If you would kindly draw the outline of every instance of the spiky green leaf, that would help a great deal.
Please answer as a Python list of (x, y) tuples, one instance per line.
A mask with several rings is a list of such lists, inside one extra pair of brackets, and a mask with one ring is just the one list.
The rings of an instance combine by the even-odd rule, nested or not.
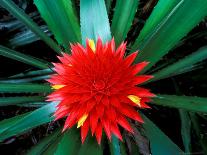
[(1, 97), (0, 100), (0, 106), (3, 106), (14, 105), (28, 103), (33, 102), (44, 101), (44, 97), (38, 96), (22, 96), (20, 97)]
[(139, 0), (117, 0), (116, 3), (116, 5), (112, 21), (111, 32), (112, 30), (112, 36), (114, 36), (116, 44), (119, 45), (126, 37), (131, 25), (138, 7)]
[(26, 131), (35, 127), (46, 123), (53, 120), (53, 119), (52, 115), (56, 108), (57, 103), (53, 102), (51, 103), (31, 112), (29, 112), (25, 114), (16, 116), (12, 118), (7, 119), (0, 122), (0, 141), (2, 141), (14, 135), (18, 135)]
[(72, 42), (80, 42), (81, 39), (80, 34), (80, 27), (77, 18), (74, 13), (72, 6), (71, 0), (34, 0), (34, 2), (38, 9), (41, 15), (46, 22), (49, 28), (53, 33), (55, 36), (55, 37), (59, 44), (63, 45), (66, 49), (69, 49), (69, 43)]
[(10, 13), (21, 21), (29, 28), (46, 43), (54, 50), (58, 53), (60, 54), (61, 51), (57, 44), (51, 39), (43, 32), (42, 31), (36, 23), (34, 22), (33, 21), (29, 16), (28, 18), (28, 15), (24, 13), (24, 11), (17, 6), (16, 5), (12, 0), (1, 0), (0, 3), (0, 5), (9, 11)]
[[(160, 19), (155, 25), (151, 26), (152, 28), (149, 34), (147, 32), (142, 43), (141, 42), (139, 46), (133, 46), (133, 50), (138, 48), (140, 50), (139, 57), (137, 57), (136, 62), (145, 61), (149, 61), (150, 63), (143, 71), (143, 72), (149, 69), (166, 54), (168, 53), (170, 49), (176, 45), (180, 40), (182, 38), (206, 16), (207, 14), (206, 9), (207, 11), (207, 1), (199, 0), (194, 1), (192, 6), (192, 1), (186, 0), (181, 0), (178, 2), (168, 0), (167, 2), (163, 2), (167, 0), (160, 0), (156, 8), (153, 12), (157, 12), (152, 15), (160, 14), (158, 13), (163, 11), (162, 10), (163, 6), (162, 4), (167, 3), (164, 5), (171, 5), (175, 3), (178, 3), (172, 7), (173, 8), (167, 10), (167, 14), (163, 16)], [(153, 15), (148, 20), (144, 27), (149, 27), (147, 26), (151, 23)]]
[(49, 67), (49, 63), (45, 61), (41, 60), (38, 59), (31, 56), (26, 55), (10, 49), (6, 47), (0, 45), (0, 54), (1, 56), (5, 56), (5, 57), (19, 61), (30, 65), (41, 69), (45, 69)]
[(202, 112), (206, 113), (207, 111), (207, 98), (198, 97), (186, 96), (167, 95), (159, 95), (152, 100), (151, 103), (158, 105), (166, 106), (174, 108), (184, 109), (186, 110), (198, 112)]
[(52, 90), (50, 86), (49, 85), (41, 84), (31, 84), (27, 83), (29, 84), (0, 84), (0, 93), (24, 93), (28, 92), (33, 93), (48, 93), (52, 92)]

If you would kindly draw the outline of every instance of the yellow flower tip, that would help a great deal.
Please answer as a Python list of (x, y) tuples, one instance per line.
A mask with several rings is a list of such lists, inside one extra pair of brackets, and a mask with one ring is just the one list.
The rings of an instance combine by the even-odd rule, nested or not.
[(71, 67), (72, 65), (73, 64), (69, 64), (67, 65)]
[(88, 114), (84, 114), (78, 121), (77, 129), (78, 128), (80, 127), (83, 126), (84, 123), (88, 116)]
[(133, 95), (128, 95), (128, 97), (129, 99), (140, 107), (141, 107), (140, 100), (141, 102), (141, 98), (137, 96)]
[(52, 88), (56, 90), (64, 87), (66, 85), (53, 85)]
[(88, 40), (89, 44), (89, 45), (93, 52), (95, 52), (96, 49), (94, 40), (90, 39)]

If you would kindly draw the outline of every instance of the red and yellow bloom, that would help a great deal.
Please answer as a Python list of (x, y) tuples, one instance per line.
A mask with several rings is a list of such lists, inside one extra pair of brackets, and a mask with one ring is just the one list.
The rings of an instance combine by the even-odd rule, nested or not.
[(144, 122), (135, 108), (149, 108), (145, 103), (149, 101), (149, 98), (155, 96), (148, 90), (137, 86), (153, 77), (149, 75), (137, 75), (149, 62), (143, 62), (133, 65), (132, 63), (137, 55), (137, 51), (126, 57), (124, 57), (126, 49), (126, 43), (122, 43), (116, 50), (114, 40), (113, 40), (103, 45), (101, 39), (98, 39), (96, 46), (92, 40), (86, 40), (86, 48), (79, 44), (75, 44), (71, 45), (71, 55), (65, 54), (61, 57), (59, 57), (61, 63), (54, 63), (56, 74), (52, 75), (48, 81), (52, 84), (52, 88), (56, 90), (48, 96), (50, 101), (59, 101), (55, 115), (56, 120), (61, 118), (67, 116), (63, 130), (63, 131), (77, 124), (77, 128), (81, 127), (81, 138), (83, 143), (90, 128), (92, 134), (96, 136), (98, 142), (100, 145), (102, 134), (103, 129), (110, 140), (112, 134), (116, 135), (121, 141), (123, 139), (119, 130), (119, 125), (130, 132), (134, 132), (131, 127), (126, 118), (130, 118), (137, 121)]

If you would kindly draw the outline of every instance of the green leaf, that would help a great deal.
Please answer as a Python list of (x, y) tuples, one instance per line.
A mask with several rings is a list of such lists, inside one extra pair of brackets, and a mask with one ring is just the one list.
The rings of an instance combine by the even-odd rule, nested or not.
[(78, 151), (81, 146), (81, 143), (79, 134), (80, 134), (78, 130), (75, 128), (71, 128), (73, 129), (68, 129), (64, 134), (62, 138), (59, 143), (55, 153), (55, 155), (69, 155), (69, 154), (73, 155), (77, 154)]
[[(25, 31), (18, 33), (15, 35), (10, 39), (9, 38), (8, 45), (10, 47), (16, 47), (25, 45), (29, 44), (38, 40), (40, 40), (40, 38), (30, 30), (25, 30), (27, 31), (23, 30)], [(44, 25), (39, 27), (42, 29), (41, 30), (47, 34), (47, 36), (51, 36), (51, 32), (49, 32), (47, 27)]]
[(117, 0), (115, 9), (114, 14), (112, 21), (111, 32), (112, 30), (112, 36), (114, 36), (116, 44), (119, 45), (126, 37), (131, 25), (138, 7), (139, 0)]
[[(173, 8), (168, 10), (166, 16), (165, 14), (164, 18), (160, 18), (160, 21), (155, 24), (151, 30), (150, 33), (144, 36), (144, 42), (140, 43), (139, 47), (135, 46), (133, 46), (133, 50), (138, 48), (140, 51), (139, 55), (136, 60), (136, 62), (147, 61), (151, 62), (150, 63), (144, 70), (145, 71), (149, 69), (166, 54), (170, 51), (170, 49), (174, 47), (180, 40), (181, 39), (207, 15), (207, 1), (199, 0), (194, 1), (192, 6), (192, 2), (188, 0), (180, 0), (180, 2), (175, 6)], [(159, 12), (162, 12), (162, 7), (163, 9), (162, 3), (164, 4), (166, 0), (160, 0), (156, 8), (153, 12), (157, 12), (153, 14), (159, 14)], [(148, 27), (148, 23), (152, 23), (152, 16), (150, 16), (147, 22), (144, 27)], [(172, 5), (171, 3), (175, 4), (175, 1), (172, 1), (168, 0), (165, 5)]]
[(0, 84), (0, 93), (24, 93), (28, 92), (35, 93), (48, 93), (52, 92), (52, 90), (50, 86), (45, 84)]
[[(178, 61), (168, 66), (153, 74), (154, 78), (148, 82), (150, 82), (155, 81), (166, 78), (174, 76), (180, 73), (180, 71), (185, 72), (184, 70), (186, 69), (190, 71), (191, 69), (195, 64), (204, 60), (207, 59), (207, 47), (203, 47), (198, 50), (198, 51), (193, 53)], [(147, 81), (146, 83), (148, 83)]]
[(12, 118), (7, 119), (0, 122), (0, 141), (2, 141), (14, 135), (18, 135), (37, 126), (44, 124), (53, 120), (52, 114), (53, 114), (56, 109), (57, 102), (53, 102), (51, 103), (31, 112), (29, 112), (25, 114), (16, 116)]
[(26, 103), (33, 102), (44, 101), (44, 97), (38, 96), (22, 96), (20, 97), (1, 97), (0, 100), (0, 106), (3, 106), (14, 105)]
[(80, 149), (77, 153), (77, 155), (103, 155), (103, 150), (100, 144), (99, 146), (97, 142), (94, 138), (95, 137), (88, 136), (85, 142), (83, 142), (85, 143), (81, 145)]
[(140, 48), (142, 44), (146, 41), (146, 37), (152, 35), (153, 31), (156, 29), (159, 24), (169, 13), (181, 0), (159, 0), (157, 4), (154, 8), (150, 16), (147, 20), (144, 26), (136, 40), (132, 47), (132, 51), (134, 51)]
[(107, 14), (104, 0), (80, 0), (80, 11), (81, 29), (82, 39), (82, 43), (85, 44), (86, 38), (92, 39), (96, 41), (98, 38), (99, 37), (101, 38), (103, 42), (109, 41), (111, 38), (111, 36), (109, 22)]
[(206, 113), (207, 111), (207, 98), (198, 97), (186, 96), (167, 95), (166, 95), (158, 95), (157, 97), (153, 98), (154, 99), (150, 102), (157, 105), (168, 106), (174, 108), (184, 109), (186, 110), (198, 112), (202, 112)]
[(108, 141), (110, 147), (111, 155), (121, 155), (120, 144), (118, 138), (116, 136), (112, 135), (112, 141), (110, 141), (112, 142)]
[(34, 2), (38, 9), (41, 15), (46, 22), (49, 28), (53, 33), (55, 36), (55, 37), (59, 44), (63, 45), (66, 49), (69, 49), (69, 43), (72, 42), (80, 42), (81, 38), (80, 31), (80, 27), (78, 23), (77, 17), (75, 15), (73, 11), (71, 0), (49, 0), (51, 1), (45, 0), (34, 0)]
[(0, 3), (0, 5), (9, 11), (10, 13), (21, 21), (29, 28), (38, 36), (48, 45), (55, 51), (60, 54), (61, 52), (61, 50), (55, 42), (51, 39), (43, 32), (42, 31), (36, 23), (32, 21), (32, 20), (28, 15), (24, 13), (24, 11), (17, 6), (16, 5), (15, 3), (10, 0), (1, 0)]
[(47, 79), (51, 78), (50, 77), (50, 75), (42, 75), (44, 76), (30, 77), (26, 78), (14, 79), (0, 80), (0, 83), (26, 83), (30, 82), (39, 81)]
[(191, 149), (191, 122), (188, 112), (184, 110), (180, 109), (179, 108), (179, 112), (181, 121), (181, 132), (183, 144), (185, 149), (185, 153), (189, 153), (190, 155)]
[(14, 75), (10, 77), (9, 78), (9, 79), (14, 78), (21, 78), (35, 76), (47, 75), (53, 73), (53, 69), (49, 68), (49, 69), (38, 70), (32, 71), (24, 72)]
[(46, 137), (39, 142), (33, 147), (27, 152), (27, 155), (39, 155), (43, 153), (57, 138), (58, 136), (59, 138), (61, 131), (60, 133), (60, 129), (58, 129), (58, 130)]
[(146, 117), (147, 116), (142, 115), (142, 116), (144, 120), (143, 126), (145, 130), (146, 135), (149, 139), (150, 141), (151, 153), (154, 155), (177, 155), (184, 154), (184, 152), (174, 143), (156, 126), (153, 122)]
[(31, 56), (26, 55), (10, 49), (6, 47), (0, 45), (0, 55), (4, 56), (8, 58), (22, 62), (30, 65), (41, 69), (45, 69), (49, 67), (47, 64), (48, 64), (48, 62), (41, 60), (38, 59)]

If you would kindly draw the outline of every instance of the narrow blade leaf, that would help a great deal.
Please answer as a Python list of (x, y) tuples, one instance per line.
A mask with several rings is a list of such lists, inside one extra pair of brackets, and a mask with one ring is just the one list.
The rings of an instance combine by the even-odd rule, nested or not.
[(19, 97), (1, 97), (0, 100), (0, 106), (3, 106), (14, 105), (26, 103), (33, 102), (43, 101), (44, 99), (44, 97), (38, 96), (23, 96)]
[(207, 98), (198, 97), (186, 96), (167, 95), (166, 95), (158, 95), (157, 97), (153, 98), (154, 99), (150, 102), (157, 105), (168, 106), (174, 108), (178, 108), (187, 110), (192, 111), (198, 112), (202, 112), (206, 113), (207, 111)]
[(4, 120), (0, 122), (0, 141), (2, 141), (7, 138), (11, 137), (11, 136), (20, 134), (26, 131), (35, 127), (46, 123), (53, 120), (53, 119), (52, 115), (56, 108), (57, 103), (53, 102), (51, 103), (31, 112), (11, 118)]
[(114, 36), (116, 44), (119, 45), (126, 37), (131, 25), (138, 7), (139, 0), (117, 0), (114, 15), (112, 21), (111, 32), (112, 30), (112, 36)]
[(193, 68), (195, 64), (204, 60), (207, 59), (207, 47), (202, 47), (196, 52), (195, 52), (192, 54), (168, 66), (153, 74), (154, 78), (146, 82), (147, 83), (154, 81), (155, 81), (166, 78), (174, 76), (180, 73), (181, 70), (184, 73), (186, 73), (184, 69), (191, 71), (190, 67), (191, 68)]
[(8, 58), (22, 62), (30, 65), (41, 69), (45, 69), (49, 67), (47, 64), (49, 63), (42, 60), (40, 60), (31, 56), (26, 55), (10, 49), (6, 47), (0, 45), (0, 55), (4, 56)]
[[(135, 62), (148, 61), (151, 63), (143, 70), (145, 71), (152, 67), (155, 63), (161, 59), (164, 55), (168, 53), (170, 49), (174, 47), (180, 40), (181, 39), (207, 15), (207, 1), (199, 0), (194, 1), (192, 6), (192, 2), (188, 0), (180, 0), (180, 2), (170, 10), (169, 10), (167, 14), (164, 18), (160, 20), (159, 24), (156, 24), (149, 35), (145, 36), (145, 40), (141, 43), (139, 47), (134, 47), (133, 49), (137, 49), (138, 48), (140, 50), (139, 61), (137, 58)], [(158, 11), (158, 14), (162, 9), (160, 4), (158, 8), (158, 5), (154, 11)], [(167, 5), (170, 5), (170, 3), (174, 3), (174, 1), (168, 1)], [(148, 23), (150, 23), (152, 18), (149, 18)], [(166, 0), (160, 0), (159, 4), (160, 3), (161, 3)], [(149, 25), (147, 24), (147, 22), (145, 26)]]
[(49, 27), (49, 28), (53, 33), (55, 36), (55, 37), (59, 44), (63, 45), (66, 49), (69, 49), (69, 43), (72, 42), (78, 42), (81, 40), (80, 33), (80, 27), (78, 23), (77, 17), (75, 15), (73, 11), (71, 0), (49, 0), (51, 1), (45, 0), (34, 0), (34, 2), (38, 9), (41, 15), (46, 22)]
[(0, 93), (24, 93), (28, 92), (35, 93), (48, 93), (52, 92), (52, 90), (50, 86), (45, 84), (0, 84)]
[(60, 55), (61, 51), (57, 44), (51, 39), (43, 32), (42, 31), (36, 23), (32, 21), (32, 20), (28, 15), (24, 13), (24, 11), (17, 6), (16, 5), (12, 0), (1, 0), (0, 3), (0, 5), (9, 11), (10, 13), (21, 21), (29, 28), (46, 43), (54, 50), (58, 53), (59, 53)]

